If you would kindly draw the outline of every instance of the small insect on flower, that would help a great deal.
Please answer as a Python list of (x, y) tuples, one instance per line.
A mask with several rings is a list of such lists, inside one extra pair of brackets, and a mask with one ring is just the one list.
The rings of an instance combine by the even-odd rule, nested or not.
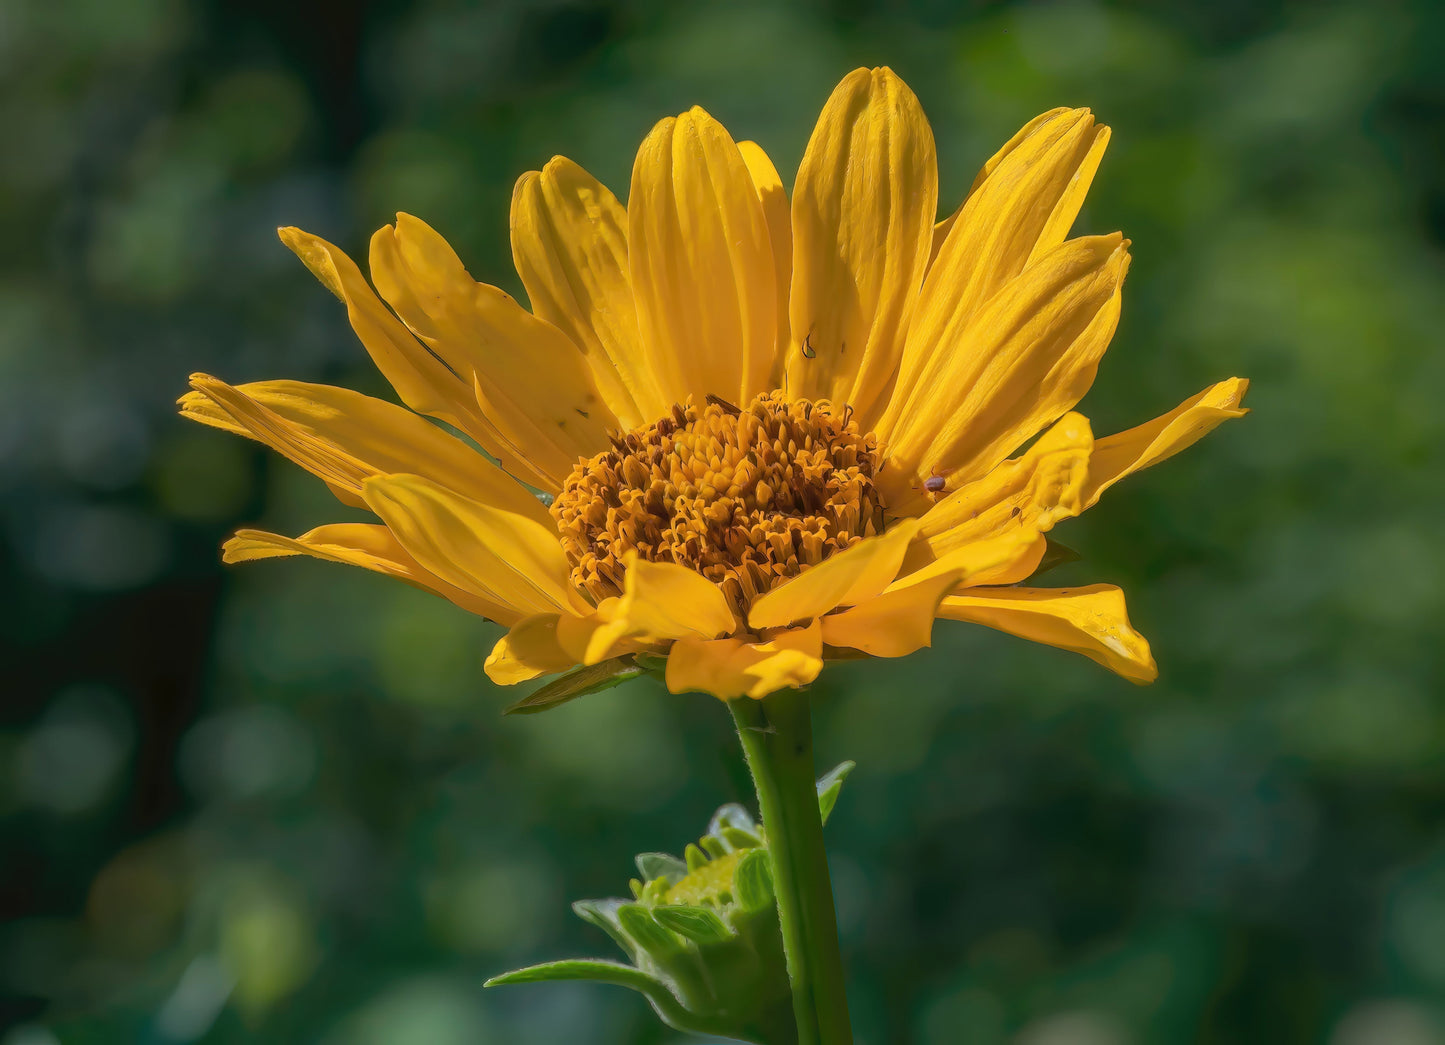
[(921, 485), (923, 492), (936, 502), (943, 493), (946, 485), (947, 476), (951, 473), (952, 469), (946, 469), (940, 470), (935, 468), (929, 476), (923, 480)]

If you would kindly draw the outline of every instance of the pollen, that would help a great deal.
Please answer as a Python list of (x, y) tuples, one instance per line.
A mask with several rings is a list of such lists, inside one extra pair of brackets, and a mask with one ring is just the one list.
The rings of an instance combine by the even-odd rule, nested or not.
[(689, 400), (658, 421), (611, 437), (612, 448), (575, 465), (551, 507), (575, 584), (597, 602), (622, 593), (628, 552), (648, 561), (673, 563), (691, 568), (719, 585), (735, 612), (744, 617), (751, 602), (778, 584), (883, 528), (882, 505), (874, 481), (880, 458), (876, 438), (859, 432), (849, 409), (835, 410), (827, 401), (787, 400), (777, 391), (760, 395), (741, 408), (712, 397), (702, 407)]

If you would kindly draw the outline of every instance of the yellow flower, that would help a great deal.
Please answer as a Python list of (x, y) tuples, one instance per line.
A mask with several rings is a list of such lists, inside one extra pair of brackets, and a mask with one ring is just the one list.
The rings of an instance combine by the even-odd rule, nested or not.
[[(1223, 380), (1149, 423), (1097, 441), (1075, 405), (1088, 389), (1117, 323), (1129, 244), (1120, 234), (1067, 238), (1110, 135), (1085, 109), (1055, 109), (1033, 120), (987, 162), (958, 210), (938, 224), (934, 137), (915, 96), (889, 68), (851, 72), (828, 99), (803, 158), (790, 201), (770, 159), (698, 108), (657, 124), (637, 152), (627, 206), (577, 165), (561, 157), (519, 179), (511, 206), (512, 254), (533, 310), (471, 277), (445, 240), (422, 221), (404, 214), (370, 240), (371, 287), (347, 255), (314, 235), (282, 228), (281, 238), (346, 306), (354, 330), (408, 409), (345, 389), (282, 380), (233, 387), (201, 374), (180, 404), (187, 417), (260, 440), (323, 479), (342, 502), (371, 510), (380, 522), (328, 524), (295, 538), (242, 529), (224, 547), (228, 563), (299, 553), (365, 567), (416, 584), (509, 628), (486, 662), (490, 677), (506, 685), (583, 665), (629, 665), (638, 654), (665, 657), (669, 689), (751, 697), (811, 682), (831, 656), (900, 657), (929, 644), (934, 618), (969, 621), (1084, 654), (1137, 683), (1158, 674), (1146, 641), (1128, 623), (1121, 591), (1108, 584), (1061, 590), (1021, 586), (1040, 565), (1049, 528), (1093, 505), (1115, 481), (1184, 449), (1240, 409), (1247, 381)], [(486, 456), (420, 414), (442, 421), (486, 451)]]

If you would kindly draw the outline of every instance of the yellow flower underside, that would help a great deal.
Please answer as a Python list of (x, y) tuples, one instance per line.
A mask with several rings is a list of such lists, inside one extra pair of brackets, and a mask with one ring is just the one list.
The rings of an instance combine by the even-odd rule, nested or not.
[[(186, 417), (261, 441), (322, 479), (343, 503), (371, 510), (377, 522), (325, 525), (295, 538), (243, 529), (224, 548), (228, 563), (298, 554), (360, 566), (432, 591), (509, 629), (486, 661), (489, 675), (504, 685), (636, 653), (665, 657), (669, 689), (751, 698), (812, 682), (830, 656), (900, 657), (930, 644), (935, 619), (965, 620), (1087, 656), (1136, 683), (1158, 675), (1146, 640), (1130, 625), (1118, 587), (1022, 588), (1038, 567), (1052, 526), (1091, 507), (1114, 482), (1179, 452), (1242, 409), (1247, 380), (1223, 380), (1153, 421), (1099, 440), (1075, 406), (1088, 390), (1117, 324), (1130, 244), (1119, 234), (1068, 238), (1110, 137), (1086, 109), (1055, 109), (1033, 120), (986, 163), (962, 202), (940, 222), (934, 137), (915, 95), (889, 68), (849, 74), (825, 104), (790, 194), (758, 144), (739, 142), (701, 108), (658, 122), (638, 151), (626, 204), (575, 163), (559, 157), (519, 180), (512, 200), (511, 247), (531, 311), (495, 287), (475, 282), (443, 237), (405, 213), (371, 239), (368, 279), (341, 249), (293, 227), (280, 236), (335, 296), (404, 407), (333, 387), (278, 380), (234, 387), (200, 374), (180, 404)], [(463, 432), (482, 453), (427, 417)]]

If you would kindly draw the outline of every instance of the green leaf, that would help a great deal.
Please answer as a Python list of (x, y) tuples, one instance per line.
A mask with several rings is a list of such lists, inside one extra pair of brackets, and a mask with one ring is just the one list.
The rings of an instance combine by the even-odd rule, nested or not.
[(549, 683), (504, 709), (504, 714), (532, 714), (541, 712), (586, 695), (606, 690), (644, 674), (646, 669), (637, 665), (631, 657), (617, 657), (586, 668), (580, 668)]
[(774, 895), (769, 856), (765, 849), (753, 849), (742, 858), (734, 872), (733, 891), (735, 900), (745, 911), (752, 913), (772, 906)]
[(850, 760), (836, 766), (817, 781), (817, 790), (820, 816), (823, 823), (827, 822), (835, 805), (843, 783), (856, 766), (856, 763)]
[(637, 867), (644, 880), (651, 881), (660, 878), (667, 878), (672, 885), (688, 874), (688, 867), (682, 860), (670, 854), (650, 852), (639, 854), (635, 858)]
[(702, 944), (718, 943), (731, 938), (734, 934), (712, 910), (706, 908), (683, 905), (654, 906), (652, 913), (657, 922), (665, 928)]

